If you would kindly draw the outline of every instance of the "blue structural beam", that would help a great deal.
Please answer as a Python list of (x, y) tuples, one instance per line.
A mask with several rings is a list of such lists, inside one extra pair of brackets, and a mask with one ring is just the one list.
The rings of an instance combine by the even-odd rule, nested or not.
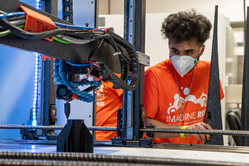
[[(121, 137), (117, 139), (112, 139), (114, 144), (122, 144), (124, 145), (128, 143), (127, 141), (140, 141), (139, 139), (143, 137), (143, 136), (140, 130), (143, 126), (141, 115), (142, 115), (142, 110), (144, 103), (143, 97), (144, 81), (144, 66), (140, 64), (139, 66), (140, 70), (140, 79), (139, 84), (135, 92), (129, 91), (123, 91), (123, 108), (118, 112), (122, 111), (121, 116), (122, 114), (121, 122), (122, 120), (122, 130), (121, 128), (122, 133)], [(124, 0), (124, 38), (132, 44), (133, 44), (137, 51), (145, 52), (145, 8), (146, 0)]]
[(62, 0), (62, 5), (63, 11), (62, 9), (63, 13), (63, 20), (65, 20), (73, 24), (73, 0)]
[[(123, 132), (123, 137), (122, 135), (123, 141), (129, 140), (133, 140), (133, 115), (134, 111), (133, 102), (133, 96), (134, 94), (130, 91), (124, 91), (123, 94), (123, 108), (124, 114), (123, 112), (124, 119), (124, 123), (123, 127), (125, 132)], [(135, 1), (133, 0), (125, 0), (124, 3), (125, 8), (124, 9), (124, 21), (125, 19), (124, 26), (124, 38), (132, 44), (134, 45), (135, 27)]]

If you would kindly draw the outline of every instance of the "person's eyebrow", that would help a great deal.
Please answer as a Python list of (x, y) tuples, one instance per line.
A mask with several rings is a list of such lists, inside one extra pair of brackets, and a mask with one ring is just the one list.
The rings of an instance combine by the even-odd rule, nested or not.
[(170, 48), (173, 49), (177, 51), (179, 51), (177, 48), (173, 47)]
[[(184, 51), (184, 52), (195, 51), (194, 49), (187, 49), (185, 50)], [(179, 51), (177, 48), (173, 47), (170, 48), (177, 51)]]
[(186, 49), (188, 50), (184, 50), (184, 52), (196, 51), (193, 49)]

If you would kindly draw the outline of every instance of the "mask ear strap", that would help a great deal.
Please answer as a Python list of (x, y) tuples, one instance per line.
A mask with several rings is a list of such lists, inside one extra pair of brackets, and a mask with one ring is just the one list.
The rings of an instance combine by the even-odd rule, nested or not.
[(201, 51), (204, 45), (203, 43), (200, 48), (200, 50), (198, 54), (198, 57), (195, 59), (199, 60)]

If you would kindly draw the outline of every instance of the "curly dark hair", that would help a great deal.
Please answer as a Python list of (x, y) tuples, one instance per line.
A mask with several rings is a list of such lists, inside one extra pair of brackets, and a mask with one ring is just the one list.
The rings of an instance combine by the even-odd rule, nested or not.
[(200, 14), (197, 14), (195, 10), (191, 9), (192, 10), (180, 12), (172, 14), (167, 17), (162, 24), (162, 30), (161, 28), (162, 35), (166, 38), (171, 39), (178, 43), (180, 43), (183, 41), (190, 41), (194, 39), (197, 39), (197, 43), (198, 45), (202, 45), (210, 36), (210, 30), (212, 29), (212, 25), (210, 21), (204, 16)]

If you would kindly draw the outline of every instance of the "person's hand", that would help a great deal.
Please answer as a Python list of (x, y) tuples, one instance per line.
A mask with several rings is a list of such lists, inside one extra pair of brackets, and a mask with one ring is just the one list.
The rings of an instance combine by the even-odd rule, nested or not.
[[(186, 128), (186, 129), (199, 130), (212, 130), (212, 127), (208, 124), (201, 122), (194, 124), (187, 127)], [(185, 137), (187, 137), (191, 135), (192, 135), (199, 141), (201, 141), (200, 137), (201, 137), (204, 142), (207, 141), (211, 140), (210, 139), (210, 135), (206, 134), (200, 134), (200, 136), (199, 138), (198, 134), (191, 134), (185, 133), (185, 135), (184, 133)]]

